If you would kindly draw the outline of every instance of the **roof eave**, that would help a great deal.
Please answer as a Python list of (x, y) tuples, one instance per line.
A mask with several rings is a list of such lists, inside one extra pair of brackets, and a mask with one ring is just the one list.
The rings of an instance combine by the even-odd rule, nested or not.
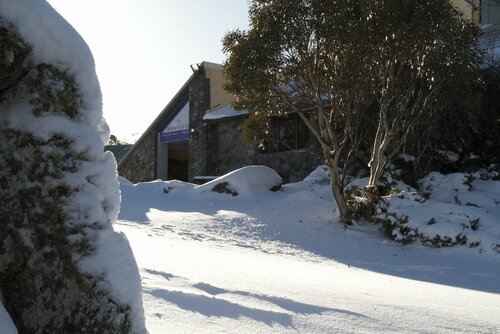
[(171, 108), (176, 101), (185, 93), (184, 91), (189, 88), (189, 85), (196, 75), (198, 73), (193, 73), (190, 77), (184, 84), (182, 87), (170, 101), (167, 105), (146, 130), (137, 141), (133, 145), (128, 151), (126, 155), (123, 158), (118, 164), (118, 169), (120, 169), (126, 162), (129, 158), (146, 138), (147, 134), (152, 130), (168, 115)]

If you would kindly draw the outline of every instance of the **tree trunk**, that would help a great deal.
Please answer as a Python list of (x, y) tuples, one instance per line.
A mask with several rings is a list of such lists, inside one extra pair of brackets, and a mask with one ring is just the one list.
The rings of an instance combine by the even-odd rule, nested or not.
[(330, 183), (333, 196), (338, 208), (340, 221), (343, 224), (351, 224), (351, 219), (350, 214), (344, 194), (343, 190), (343, 186), (340, 178), (338, 166), (338, 157), (327, 157), (326, 161), (329, 169), (330, 175)]
[(370, 177), (368, 187), (376, 187), (379, 181), (385, 170), (387, 163), (385, 155), (387, 147), (391, 139), (390, 130), (387, 125), (387, 118), (385, 112), (381, 111), (380, 113), (378, 126), (373, 146), (371, 155), (371, 159), (369, 163), (370, 173)]

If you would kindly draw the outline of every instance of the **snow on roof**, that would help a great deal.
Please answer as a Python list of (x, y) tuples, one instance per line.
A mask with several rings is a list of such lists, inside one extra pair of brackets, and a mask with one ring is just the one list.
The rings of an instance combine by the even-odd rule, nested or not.
[(203, 117), (203, 120), (215, 120), (240, 116), (249, 114), (247, 110), (238, 111), (233, 108), (233, 107), (229, 105), (230, 106), (225, 106), (215, 110), (207, 112)]

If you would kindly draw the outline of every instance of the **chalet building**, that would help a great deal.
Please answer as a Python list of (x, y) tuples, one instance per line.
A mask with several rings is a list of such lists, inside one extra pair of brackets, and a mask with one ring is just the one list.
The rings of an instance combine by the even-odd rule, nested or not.
[[(192, 67), (193, 73), (179, 91), (134, 145), (118, 163), (119, 174), (133, 182), (140, 182), (161, 179), (165, 180), (174, 179), (192, 182), (202, 182), (244, 166), (257, 164), (269, 166), (278, 172), (286, 183), (300, 180), (324, 161), (316, 140), (312, 136), (298, 117), (292, 114), (285, 118), (271, 119), (271, 132), (265, 148), (249, 147), (243, 140), (243, 123), (248, 115), (244, 112), (237, 112), (231, 107), (234, 97), (223, 90), (224, 80), (221, 65), (208, 62), (203, 62)], [(498, 26), (500, 22), (500, 0), (451, 0), (456, 7), (463, 12), (465, 17), (481, 25)]]
[(285, 182), (301, 180), (324, 161), (318, 145), (301, 120), (293, 114), (288, 117), (272, 120), (271, 135), (265, 148), (249, 147), (243, 140), (243, 122), (248, 116), (246, 112), (237, 112), (230, 106), (235, 98), (223, 89), (224, 82), (221, 65), (208, 62), (203, 62), (193, 67), (193, 74), (135, 144), (118, 164), (119, 174), (133, 182), (140, 182), (158, 179), (168, 180), (175, 179), (193, 182), (202, 182), (244, 166), (257, 164), (269, 166), (278, 172)]

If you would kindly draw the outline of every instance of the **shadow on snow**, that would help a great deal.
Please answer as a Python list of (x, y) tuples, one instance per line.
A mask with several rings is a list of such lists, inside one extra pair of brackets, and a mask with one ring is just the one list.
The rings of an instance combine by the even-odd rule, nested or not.
[[(493, 293), (500, 293), (500, 256), (489, 254), (479, 254), (475, 251), (464, 247), (454, 247), (450, 249), (430, 249), (417, 244), (406, 246), (386, 239), (375, 225), (350, 226), (346, 228), (339, 224), (332, 203), (330, 213), (325, 215), (325, 203), (320, 203), (315, 207), (300, 206), (302, 196), (310, 195), (287, 190), (270, 194), (268, 198), (242, 198), (216, 193), (171, 198), (172, 194), (165, 194), (159, 186), (156, 191), (146, 190), (128, 195), (124, 194), (119, 219), (150, 224), (148, 213), (153, 209), (165, 212), (194, 212), (215, 217), (209, 223), (200, 223), (199, 229), (203, 232), (182, 230), (183, 222), (179, 222), (176, 226), (167, 224), (168, 231), (201, 241), (206, 240), (223, 240), (227, 236), (241, 236), (231, 244), (241, 247), (252, 248), (266, 252), (262, 247), (267, 242), (278, 242), (295, 251), (290, 255), (304, 254), (304, 260), (314, 260), (317, 256), (354, 267), (399, 277), (445, 285)], [(160, 292), (164, 297), (178, 303), (180, 307), (195, 308), (195, 304), (190, 302), (195, 298), (201, 299), (201, 306), (219, 302), (206, 297), (166, 291)], [(267, 323), (277, 322), (288, 325), (289, 318), (285, 314), (254, 310), (240, 307), (238, 314), (261, 319)], [(224, 220), (216, 217), (221, 210), (225, 210), (245, 214), (249, 219)], [(220, 306), (228, 315), (237, 316), (229, 310), (229, 302), (220, 301)], [(209, 312), (201, 308), (200, 313)], [(256, 222), (258, 226), (252, 225), (251, 221)], [(138, 199), (141, 194), (146, 198)], [(287, 203), (287, 207), (281, 205), (283, 203)]]

